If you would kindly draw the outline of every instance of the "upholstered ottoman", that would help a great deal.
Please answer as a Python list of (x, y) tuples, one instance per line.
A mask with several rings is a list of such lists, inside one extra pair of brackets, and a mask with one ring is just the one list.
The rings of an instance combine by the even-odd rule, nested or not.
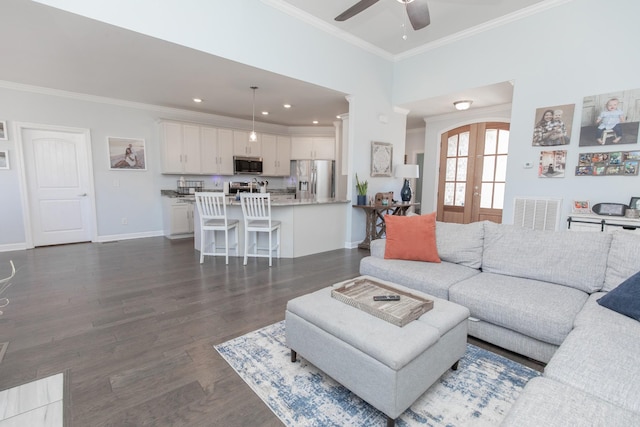
[(287, 346), (292, 350), (291, 359), (295, 362), (297, 353), (386, 415), (388, 425), (393, 427), (396, 418), (415, 402), (418, 398), (450, 368), (456, 369), (458, 361), (466, 351), (468, 309), (454, 303), (427, 295), (399, 285), (374, 279), (399, 290), (423, 296), (434, 301), (433, 309), (403, 327), (399, 327), (331, 297), (331, 288), (339, 287), (341, 283), (288, 301), (285, 318)]

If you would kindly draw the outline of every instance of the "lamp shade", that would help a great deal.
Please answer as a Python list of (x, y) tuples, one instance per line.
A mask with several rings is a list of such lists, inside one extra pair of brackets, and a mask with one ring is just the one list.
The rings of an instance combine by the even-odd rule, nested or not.
[(403, 164), (401, 165), (397, 165), (394, 169), (394, 176), (397, 178), (419, 178), (419, 168), (417, 164)]

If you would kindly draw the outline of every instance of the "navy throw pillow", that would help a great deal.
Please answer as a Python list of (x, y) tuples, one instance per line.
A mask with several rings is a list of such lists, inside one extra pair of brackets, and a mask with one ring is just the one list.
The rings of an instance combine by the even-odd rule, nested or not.
[(636, 320), (640, 321), (640, 271), (626, 280), (602, 297), (597, 300), (600, 305)]

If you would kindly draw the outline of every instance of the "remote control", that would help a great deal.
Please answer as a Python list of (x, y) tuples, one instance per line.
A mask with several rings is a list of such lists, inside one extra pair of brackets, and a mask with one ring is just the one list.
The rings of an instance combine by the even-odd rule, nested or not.
[(373, 296), (373, 300), (376, 301), (398, 301), (400, 300), (400, 296), (398, 295), (380, 295), (376, 296)]

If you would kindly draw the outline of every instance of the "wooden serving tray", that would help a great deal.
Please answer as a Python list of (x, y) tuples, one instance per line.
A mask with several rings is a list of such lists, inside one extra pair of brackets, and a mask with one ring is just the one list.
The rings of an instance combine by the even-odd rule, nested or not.
[[(433, 301), (417, 295), (397, 289), (369, 278), (359, 277), (346, 282), (331, 291), (331, 296), (338, 300), (397, 326), (402, 327), (419, 317), (433, 308)], [(400, 301), (373, 301), (374, 295), (400, 295)]]

